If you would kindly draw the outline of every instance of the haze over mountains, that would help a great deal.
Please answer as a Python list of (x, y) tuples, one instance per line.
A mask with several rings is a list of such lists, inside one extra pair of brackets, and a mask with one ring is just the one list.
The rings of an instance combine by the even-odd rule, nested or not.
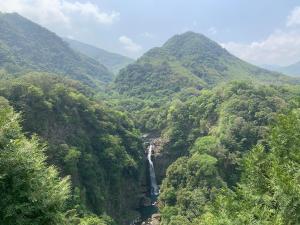
[(120, 71), (119, 70), (125, 67), (129, 64), (133, 62), (134, 62), (134, 60), (128, 57), (118, 54), (109, 52), (103, 49), (98, 48), (94, 46), (83, 43), (72, 39), (64, 38), (65, 41), (69, 44), (71, 48), (96, 60), (100, 63), (107, 67), (109, 70), (116, 74)]
[(266, 69), (271, 71), (275, 71), (289, 76), (296, 77), (300, 77), (300, 62), (297, 62), (287, 66), (271, 65), (262, 65), (260, 66)]
[(288, 66), (282, 67), (278, 67), (280, 68), (275, 69), (275, 71), (278, 71), (291, 76), (300, 77), (300, 62), (299, 62), (292, 64)]

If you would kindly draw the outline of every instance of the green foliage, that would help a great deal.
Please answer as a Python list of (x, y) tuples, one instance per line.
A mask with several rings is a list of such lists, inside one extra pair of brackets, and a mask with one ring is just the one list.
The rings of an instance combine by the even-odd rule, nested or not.
[(43, 148), (35, 136), (31, 139), (26, 138), (21, 131), (19, 124), (19, 118), (18, 114), (14, 113), (12, 109), (4, 99), (0, 97), (0, 191), (0, 223), (8, 225), (38, 225), (42, 224), (49, 225), (58, 225), (67, 224), (66, 209), (66, 201), (69, 196), (70, 190), (69, 180), (66, 178), (63, 179), (59, 178), (58, 171), (52, 166), (48, 166), (45, 162), (46, 159)]
[(266, 147), (259, 145), (252, 149), (252, 151), (245, 157), (243, 165), (244, 170), (241, 181), (234, 192), (228, 190), (219, 195), (208, 212), (200, 220), (204, 224), (279, 224), (299, 224), (300, 220), (299, 214), (300, 206), (300, 202), (299, 163), (299, 150), (298, 152), (300, 129), (299, 131), (300, 119), (300, 111), (296, 109), (286, 115), (281, 115), (268, 138)]
[(110, 109), (102, 103), (95, 102), (89, 97), (85, 95), (86, 90), (77, 89), (72, 83), (64, 79), (64, 83), (57, 77), (36, 74), (22, 79), (18, 79), (4, 83), (0, 86), (0, 94), (6, 97), (17, 111), (22, 113), (22, 125), (27, 135), (36, 134), (49, 144), (46, 152), (49, 162), (59, 167), (62, 175), (71, 175), (73, 195), (69, 204), (76, 205), (79, 215), (88, 210), (99, 215), (105, 213), (117, 219), (123, 219), (130, 210), (134, 210), (138, 200), (139, 185), (144, 169), (142, 158), (143, 150), (139, 132), (135, 129), (134, 124), (124, 113)]
[(80, 221), (79, 225), (115, 225), (115, 224), (110, 218), (106, 216), (98, 217), (94, 215), (88, 215), (86, 216), (80, 220)]
[[(228, 204), (228, 213), (240, 206), (239, 198), (230, 190), (235, 187), (240, 178), (244, 179), (245, 175), (241, 175), (241, 162), (248, 162), (242, 159), (247, 152), (257, 144), (266, 144), (266, 139), (269, 133), (268, 127), (275, 121), (278, 113), (283, 112), (294, 105), (291, 100), (300, 94), (286, 88), (265, 86), (241, 82), (235, 82), (214, 89), (210, 91), (202, 91), (199, 96), (184, 102), (178, 100), (173, 102), (168, 110), (167, 121), (167, 126), (164, 132), (169, 141), (166, 151), (170, 154), (181, 155), (189, 155), (180, 158), (169, 166), (166, 177), (162, 183), (160, 196), (163, 224), (170, 224), (172, 216), (184, 217), (193, 224), (203, 224), (207, 220), (207, 224), (214, 224), (211, 213), (208, 209), (213, 201), (219, 204), (218, 212), (221, 216), (223, 204)], [(248, 192), (254, 188), (253, 183), (263, 188), (261, 193), (271, 186), (263, 181), (261, 176), (256, 175), (264, 170), (264, 162), (268, 162), (266, 155), (256, 154), (257, 159), (251, 159), (247, 168), (253, 169), (248, 179), (253, 180), (252, 184), (245, 185)], [(219, 224), (252, 224), (244, 222), (256, 214), (248, 208), (248, 215), (239, 216), (242, 218), (234, 222), (226, 218)], [(292, 141), (285, 141), (295, 147), (298, 142), (296, 141), (297, 135), (292, 139), (295, 129), (288, 133), (289, 127), (286, 127), (286, 138)], [(221, 190), (225, 190), (232, 200), (225, 201), (220, 195)], [(284, 152), (280, 157), (285, 157), (289, 154)], [(272, 146), (280, 146), (279, 142)], [(286, 178), (286, 182), (293, 178)], [(276, 140), (283, 140), (274, 138)]]
[[(215, 158), (206, 154), (202, 155), (196, 153), (190, 158), (184, 157), (180, 158), (168, 168), (167, 174), (162, 185), (162, 192), (160, 196), (160, 200), (163, 204), (161, 208), (163, 224), (172, 224), (172, 220), (176, 225), (175, 221), (183, 216), (186, 220), (190, 221), (203, 213), (204, 207), (208, 201), (212, 200), (212, 196), (216, 189), (221, 187), (224, 185), (218, 173), (216, 165), (217, 161)], [(175, 214), (180, 216), (173, 221), (172, 219)]]
[[(102, 53), (87, 46), (75, 47), (97, 59), (92, 59), (71, 50), (69, 46), (54, 34), (16, 14), (0, 14), (0, 95), (5, 97), (17, 113), (13, 111), (6, 100), (0, 98), (0, 217), (2, 224), (35, 224), (116, 225), (112, 217), (119, 224), (128, 224), (136, 215), (135, 211), (139, 201), (141, 182), (145, 174), (144, 155), (140, 131), (161, 135), (166, 142), (161, 154), (166, 154), (169, 161), (177, 159), (167, 170), (166, 177), (162, 183), (159, 205), (162, 216), (162, 225), (246, 224), (279, 225), (292, 225), (300, 223), (299, 178), (300, 113), (297, 109), (284, 116), (280, 116), (270, 133), (270, 125), (274, 123), (279, 113), (284, 113), (289, 109), (299, 107), (299, 87), (255, 84), (250, 81), (279, 84), (294, 81), (281, 75), (261, 69), (246, 63), (233, 56), (216, 43), (201, 35), (190, 32), (171, 38), (163, 47), (152, 49), (135, 63), (121, 70), (113, 85), (107, 86), (103, 93), (61, 76), (66, 76), (94, 87), (111, 80), (111, 74), (95, 60), (103, 60)], [(111, 68), (124, 62), (118, 57), (105, 55), (113, 61), (107, 63)], [(210, 90), (202, 88), (214, 87), (218, 84), (237, 79), (248, 80), (223, 84)], [(19, 115), (23, 115), (21, 122), (24, 134), (19, 124)], [(39, 140), (48, 145), (46, 149)], [(47, 71), (42, 73), (29, 71)], [(63, 178), (69, 175), (71, 180)]]
[[(225, 170), (229, 171), (231, 167), (238, 163), (243, 153), (249, 149), (264, 138), (268, 130), (267, 125), (274, 121), (274, 117), (278, 111), (284, 110), (288, 105), (288, 100), (299, 93), (292, 93), (282, 88), (265, 86), (242, 82), (234, 82), (216, 88), (211, 91), (205, 90), (200, 92), (200, 96), (191, 98), (187, 102), (174, 101), (168, 110), (167, 121), (167, 125), (164, 134), (169, 140), (170, 151), (174, 151), (174, 154), (183, 155), (187, 153), (187, 148), (192, 153), (196, 152), (209, 154), (217, 158), (221, 158)], [(235, 172), (231, 170), (231, 175)]]
[(243, 61), (232, 55), (216, 43), (202, 35), (191, 32), (188, 32), (183, 34), (174, 36), (161, 47), (152, 49), (141, 57), (137, 62), (128, 66), (120, 72), (115, 81), (115, 89), (120, 93), (145, 99), (154, 98), (162, 98), (166, 96), (171, 96), (187, 88), (201, 89), (205, 87), (215, 86), (220, 83), (235, 80), (254, 80), (269, 83), (274, 83), (293, 82), (293, 79), (284, 76), (277, 73), (258, 68)]
[(112, 74), (101, 64), (95, 60), (72, 50), (63, 40), (53, 33), (15, 13), (9, 14), (4, 14), (0, 13), (0, 57), (1, 59), (0, 66), (12, 74), (21, 74), (25, 71), (39, 71), (55, 73), (80, 81), (93, 87), (112, 80)]

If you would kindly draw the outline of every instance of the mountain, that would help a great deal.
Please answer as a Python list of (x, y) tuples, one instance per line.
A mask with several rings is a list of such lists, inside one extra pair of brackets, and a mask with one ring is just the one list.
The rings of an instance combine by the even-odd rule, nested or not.
[(65, 38), (64, 40), (69, 44), (71, 48), (94, 59), (98, 61), (108, 68), (111, 71), (116, 74), (120, 71), (119, 70), (125, 67), (129, 64), (134, 62), (134, 60), (128, 57), (118, 54), (109, 52), (103, 49), (87, 44), (80, 42), (76, 40)]
[(263, 65), (258, 65), (259, 67), (272, 71), (280, 71), (280, 70), (282, 67), (278, 65), (270, 64), (261, 64)]
[(293, 76), (298, 77), (300, 76), (300, 60), (299, 62), (292, 64), (288, 66), (282, 67), (277, 69), (277, 71), (281, 72), (285, 74)]
[[(11, 138), (15, 133), (12, 129), (6, 136), (10, 138), (2, 137), (3, 130), (10, 125), (3, 124), (3, 111), (1, 103), (3, 96), (15, 110), (22, 115), (21, 123), (22, 129), (27, 136), (37, 135), (42, 143), (47, 144), (46, 154), (48, 163), (58, 168), (62, 177), (70, 176), (72, 187), (72, 196), (67, 204), (75, 206), (78, 214), (87, 213), (105, 214), (115, 218), (118, 225), (129, 224), (137, 215), (136, 209), (140, 200), (140, 184), (144, 178), (145, 168), (143, 157), (143, 148), (139, 132), (135, 127), (133, 121), (123, 112), (116, 111), (101, 101), (94, 101), (88, 88), (65, 78), (47, 75), (43, 73), (35, 73), (6, 81), (0, 82), (0, 144), (1, 148), (0, 161), (1, 170), (6, 164), (13, 163), (12, 159), (3, 165), (4, 156), (2, 146), (5, 140), (13, 142)], [(11, 182), (17, 185), (24, 198), (18, 197), (19, 205), (24, 202), (25, 208), (30, 208), (34, 205), (43, 208), (40, 213), (37, 209), (31, 214), (24, 214), (23, 219), (36, 219), (38, 215), (46, 210), (46, 206), (50, 203), (49, 210), (55, 207), (44, 198), (36, 200), (36, 204), (24, 197), (27, 190), (34, 196), (39, 196), (40, 187), (36, 192), (32, 189), (19, 187), (20, 182)], [(23, 224), (42, 224), (38, 222), (34, 223), (23, 222), (17, 223), (3, 223), (3, 214), (1, 209), (0, 216), (0, 224)], [(19, 158), (24, 154), (23, 158), (28, 158), (26, 152), (27, 147), (22, 147), (18, 142), (14, 141), (23, 150), (18, 154)], [(26, 171), (23, 163), (14, 168), (25, 173), (34, 173), (30, 170)], [(104, 223), (80, 223), (85, 225), (92, 224), (115, 225), (115, 223)], [(16, 174), (10, 173), (16, 179), (28, 181), (24, 176), (18, 178)], [(78, 223), (53, 223), (53, 225), (74, 225)], [(57, 197), (59, 191), (55, 194), (51, 193), (43, 196), (51, 195), (49, 199)], [(4, 190), (3, 180), (0, 178), (0, 190)], [(32, 179), (28, 184), (35, 186), (36, 179)], [(10, 204), (16, 203), (10, 198), (5, 197)], [(10, 167), (6, 168), (0, 172), (1, 177)], [(9, 186), (9, 194), (17, 192)], [(33, 159), (29, 157), (31, 162), (35, 161), (36, 154), (32, 154)], [(37, 164), (36, 170), (43, 172)], [(47, 191), (48, 183), (44, 182)], [(0, 205), (4, 203), (0, 199)], [(16, 118), (9, 116), (12, 120)], [(6, 179), (11, 178), (6, 175)]]
[(145, 98), (152, 96), (163, 96), (178, 92), (183, 89), (191, 87), (199, 89), (205, 87), (214, 86), (219, 83), (234, 80), (257, 80), (265, 82), (277, 83), (288, 78), (278, 73), (268, 71), (245, 62), (231, 54), (215, 42), (209, 39), (203, 35), (191, 32), (187, 32), (180, 35), (176, 35), (170, 39), (161, 47), (152, 49), (145, 54), (135, 63), (128, 66), (120, 72), (115, 81), (115, 88), (121, 93), (133, 96), (137, 96)]
[(23, 17), (15, 13), (0, 13), (0, 68), (3, 68), (10, 73), (20, 74), (26, 71), (43, 71), (60, 74), (76, 80), (79, 80), (91, 86), (112, 80), (112, 75), (107, 68), (95, 60), (82, 54), (76, 52), (69, 47), (70, 46), (54, 33)]

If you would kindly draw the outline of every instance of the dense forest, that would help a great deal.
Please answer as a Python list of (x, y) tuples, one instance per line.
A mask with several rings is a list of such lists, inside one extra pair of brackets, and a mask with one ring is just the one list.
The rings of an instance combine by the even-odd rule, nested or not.
[[(161, 225), (238, 225), (242, 224), (281, 225), (300, 225), (300, 151), (300, 80), (254, 66), (234, 56), (215, 42), (200, 34), (189, 32), (172, 37), (163, 46), (152, 49), (136, 61), (74, 41), (62, 39), (55, 34), (15, 13), (9, 14), (0, 13), (0, 225), (116, 225), (142, 224), (144, 206), (155, 208)], [(151, 190), (146, 153), (149, 143), (155, 147), (152, 157), (160, 190), (159, 196), (155, 196), (155, 203), (151, 202)]]

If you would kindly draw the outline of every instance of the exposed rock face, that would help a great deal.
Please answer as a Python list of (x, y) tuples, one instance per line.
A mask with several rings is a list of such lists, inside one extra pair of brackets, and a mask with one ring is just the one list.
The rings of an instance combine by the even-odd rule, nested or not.
[(151, 218), (152, 222), (152, 225), (159, 225), (161, 220), (161, 215), (159, 214), (153, 214)]
[(153, 214), (151, 218), (146, 221), (141, 224), (143, 225), (160, 225), (161, 217), (161, 215), (159, 214)]
[(167, 147), (168, 140), (162, 138), (158, 138), (153, 140), (154, 145), (155, 145), (153, 157), (153, 162), (155, 170), (157, 180), (158, 184), (161, 184), (162, 180), (165, 178), (167, 169), (171, 163), (175, 161), (178, 158), (175, 155), (168, 152)]

